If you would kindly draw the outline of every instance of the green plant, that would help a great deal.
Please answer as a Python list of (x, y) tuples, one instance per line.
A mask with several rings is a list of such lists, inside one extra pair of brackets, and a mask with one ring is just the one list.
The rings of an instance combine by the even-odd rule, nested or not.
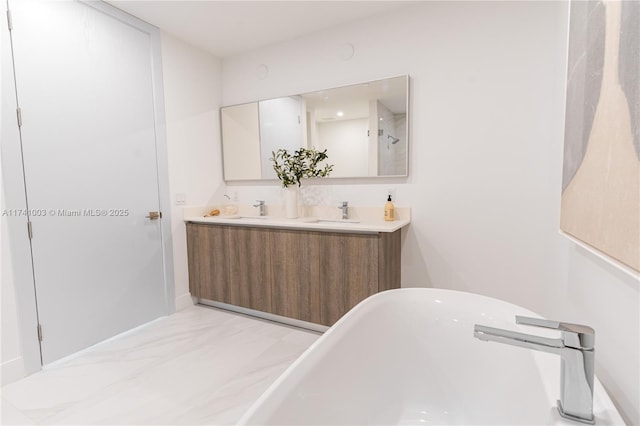
[(325, 165), (321, 167), (320, 163), (328, 158), (326, 150), (320, 151), (313, 149), (301, 148), (295, 151), (291, 154), (285, 149), (282, 148), (272, 153), (270, 160), (274, 163), (273, 167), (284, 188), (296, 184), (300, 187), (302, 178), (315, 178), (328, 176), (333, 169), (333, 165)]

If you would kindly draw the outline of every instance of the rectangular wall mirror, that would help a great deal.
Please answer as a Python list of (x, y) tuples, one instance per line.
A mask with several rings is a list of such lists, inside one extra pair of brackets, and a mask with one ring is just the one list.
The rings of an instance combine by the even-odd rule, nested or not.
[(403, 177), (408, 175), (408, 116), (409, 78), (407, 75), (296, 95), (225, 107), (221, 107), (221, 124), (224, 179), (228, 181), (277, 179), (270, 159), (272, 151), (282, 148), (292, 151), (304, 147), (327, 151), (329, 163), (334, 165), (331, 178)]

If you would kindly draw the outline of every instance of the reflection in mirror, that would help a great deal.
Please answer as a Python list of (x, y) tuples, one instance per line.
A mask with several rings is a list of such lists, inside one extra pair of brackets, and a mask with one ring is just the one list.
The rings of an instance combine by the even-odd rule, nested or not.
[(269, 160), (274, 152), (281, 148), (291, 151), (295, 151), (302, 146), (305, 146), (304, 141), (303, 123), (301, 117), (304, 115), (300, 96), (291, 96), (262, 101), (259, 102), (260, 134), (260, 157), (262, 168), (261, 178), (266, 179), (276, 179), (277, 175), (273, 169), (272, 164)]
[(221, 109), (221, 133), (223, 144), (223, 164), (225, 180), (252, 180), (261, 178), (260, 134), (258, 108), (258, 102), (231, 106)]
[(221, 108), (224, 180), (276, 179), (270, 160), (273, 151), (282, 148), (292, 151), (302, 147), (326, 150), (334, 167), (331, 177), (408, 176), (408, 122), (407, 117), (408, 95), (408, 76), (392, 78), (298, 95)]
[(407, 174), (407, 127), (406, 123), (407, 99), (407, 76), (309, 93), (301, 96), (306, 100), (307, 122), (307, 138), (310, 145), (320, 150), (327, 149), (331, 160), (336, 165), (331, 177), (402, 176)]

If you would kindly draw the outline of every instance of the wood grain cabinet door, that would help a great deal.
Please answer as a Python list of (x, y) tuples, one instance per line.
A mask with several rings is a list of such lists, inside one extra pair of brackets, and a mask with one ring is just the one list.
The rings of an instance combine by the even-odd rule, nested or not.
[(231, 294), (228, 276), (229, 257), (227, 248), (228, 240), (227, 227), (193, 223), (186, 223), (188, 256), (189, 288), (192, 295), (201, 298), (227, 303), (231, 303)]
[(228, 251), (229, 259), (229, 279), (231, 298), (229, 303), (239, 306), (271, 313), (271, 277), (270, 268), (269, 235), (272, 231), (266, 228), (236, 227), (229, 227)]
[(378, 234), (359, 234), (321, 233), (320, 238), (319, 262), (320, 272), (320, 324), (331, 325), (335, 322), (350, 309), (362, 300), (378, 291)]
[(378, 261), (378, 291), (382, 291), (401, 287), (401, 230), (390, 233), (383, 233), (379, 234)]
[(316, 232), (306, 232), (283, 230), (273, 230), (270, 235), (270, 239), (272, 294), (272, 313), (279, 315), (315, 323), (321, 323), (319, 294), (320, 282), (320, 273), (319, 252), (320, 234)]

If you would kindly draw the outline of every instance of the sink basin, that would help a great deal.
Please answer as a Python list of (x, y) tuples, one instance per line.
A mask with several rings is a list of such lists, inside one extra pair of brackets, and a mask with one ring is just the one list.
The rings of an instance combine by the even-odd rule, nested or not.
[(253, 219), (262, 220), (266, 220), (271, 218), (268, 216), (257, 216), (259, 215), (252, 216), (254, 215), (247, 216), (243, 216), (238, 215), (234, 216), (229, 216), (226, 218), (233, 219), (246, 219), (255, 220)]
[(318, 219), (311, 222), (309, 223), (330, 224), (346, 224), (344, 225), (352, 224), (356, 224), (361, 222), (359, 220), (351, 219)]
[(238, 216), (237, 219), (258, 220), (283, 221), (293, 220), (307, 223), (330, 224), (332, 225), (339, 224), (347, 225), (360, 223), (360, 220), (350, 219), (311, 218), (308, 220), (304, 218), (296, 219), (286, 219), (277, 217), (263, 216)]
[(252, 220), (274, 222), (294, 222), (318, 224), (335, 225), (351, 225), (360, 223), (360, 220), (354, 219), (340, 219), (328, 218), (306, 217), (295, 219), (290, 219), (274, 216), (244, 215), (233, 215), (231, 216), (224, 216), (221, 218), (229, 219), (254, 221)]

